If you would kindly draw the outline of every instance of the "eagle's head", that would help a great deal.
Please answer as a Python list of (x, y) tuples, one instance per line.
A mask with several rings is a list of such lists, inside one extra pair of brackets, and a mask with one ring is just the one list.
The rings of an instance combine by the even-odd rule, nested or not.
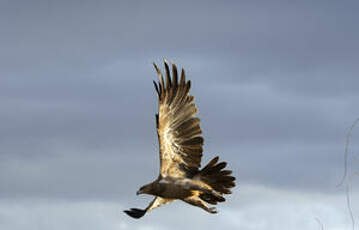
[(136, 193), (137, 195), (142, 194), (152, 194), (152, 192), (153, 188), (152, 183), (150, 184), (148, 184), (141, 187), (140, 188)]

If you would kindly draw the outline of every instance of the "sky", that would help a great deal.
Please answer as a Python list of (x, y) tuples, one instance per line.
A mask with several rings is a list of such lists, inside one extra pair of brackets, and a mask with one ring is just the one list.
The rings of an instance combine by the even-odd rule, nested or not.
[[(254, 230), (271, 229), (286, 230), (321, 229), (315, 218), (320, 220), (327, 230), (351, 229), (351, 221), (347, 206), (345, 187), (349, 183), (351, 204), (356, 222), (359, 212), (359, 127), (353, 129), (348, 155), (348, 176), (343, 186), (337, 186), (343, 174), (343, 158), (346, 136), (351, 125), (359, 116), (359, 58), (358, 1), (278, 1), (67, 1), (19, 1), (1, 0), (0, 6), (0, 228), (12, 230), (83, 229), (149, 230), (156, 229), (231, 229)], [(213, 215), (179, 201), (158, 208), (138, 221), (129, 217), (121, 211), (132, 207), (145, 208), (153, 197), (134, 195), (139, 187), (155, 179), (158, 175), (159, 165), (157, 135), (155, 130), (156, 96), (152, 81), (157, 78), (152, 62), (156, 62), (163, 69), (163, 57), (176, 63), (178, 68), (185, 68), (188, 79), (192, 81), (191, 93), (194, 97), (205, 141), (203, 165), (217, 155), (229, 165), (237, 179), (237, 186), (224, 204), (218, 205), (219, 214)]]

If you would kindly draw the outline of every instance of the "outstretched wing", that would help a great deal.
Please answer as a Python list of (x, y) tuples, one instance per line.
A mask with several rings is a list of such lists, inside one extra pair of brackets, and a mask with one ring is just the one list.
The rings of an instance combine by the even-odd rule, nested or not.
[(150, 203), (146, 209), (131, 208), (130, 210), (125, 210), (124, 212), (130, 216), (137, 219), (142, 217), (143, 216), (148, 212), (169, 202), (173, 201), (173, 199), (167, 199), (159, 197), (155, 197), (153, 201)]
[(202, 154), (203, 139), (201, 135), (202, 132), (199, 125), (199, 118), (195, 117), (197, 110), (193, 102), (194, 97), (189, 95), (190, 85), (190, 81), (186, 81), (184, 70), (182, 69), (179, 83), (176, 65), (172, 64), (172, 78), (171, 80), (170, 70), (166, 59), (164, 62), (165, 67), (166, 83), (162, 74), (158, 67), (154, 64), (156, 70), (160, 79), (157, 86), (156, 81), (154, 84), (158, 95), (159, 105), (159, 111), (156, 115), (157, 126), (157, 130), (160, 148), (160, 176), (165, 177), (169, 176), (173, 177), (182, 178), (192, 175), (196, 172), (200, 166)]

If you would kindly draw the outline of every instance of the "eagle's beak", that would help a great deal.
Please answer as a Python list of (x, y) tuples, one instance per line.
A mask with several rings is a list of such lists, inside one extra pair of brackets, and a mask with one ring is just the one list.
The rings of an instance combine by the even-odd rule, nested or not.
[(142, 194), (141, 193), (141, 191), (139, 189), (136, 193), (136, 195)]

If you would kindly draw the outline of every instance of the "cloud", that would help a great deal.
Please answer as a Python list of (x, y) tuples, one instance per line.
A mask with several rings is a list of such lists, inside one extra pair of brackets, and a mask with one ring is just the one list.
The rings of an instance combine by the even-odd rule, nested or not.
[(178, 201), (162, 207), (153, 211), (140, 220), (129, 219), (122, 211), (130, 202), (88, 201), (46, 200), (36, 199), (0, 200), (0, 227), (13, 230), (26, 228), (31, 229), (76, 229), (80, 228), (93, 229), (105, 228), (110, 229), (182, 229), (186, 228), (207, 229), (214, 226), (221, 226), (221, 229), (228, 229), (239, 228), (247, 230), (259, 229), (318, 229), (314, 218), (319, 218), (324, 224), (327, 229), (344, 229), (351, 225), (344, 202), (345, 197), (339, 194), (311, 193), (298, 192), (254, 185), (244, 185), (239, 192), (238, 188), (229, 199), (229, 203), (219, 206), (219, 215), (210, 215), (199, 209)]

